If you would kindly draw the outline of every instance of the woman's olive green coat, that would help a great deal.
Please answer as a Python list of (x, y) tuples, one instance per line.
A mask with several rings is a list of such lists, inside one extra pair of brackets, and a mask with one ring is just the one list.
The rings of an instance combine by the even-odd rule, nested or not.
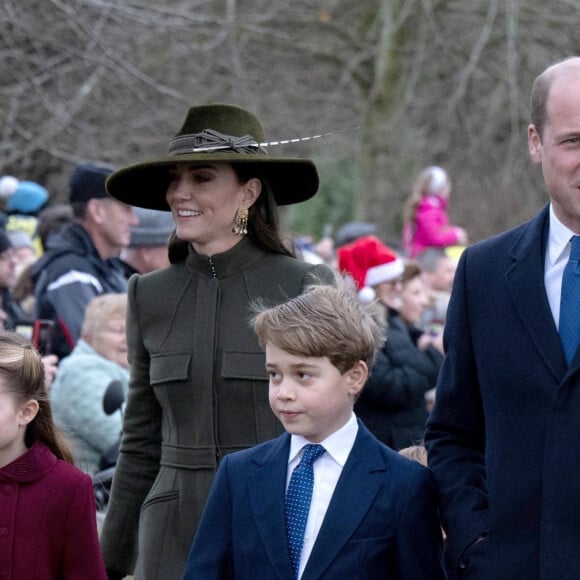
[(208, 258), (191, 251), (185, 261), (153, 273), (130, 279), (127, 331), (131, 374), (129, 396), (125, 412), (123, 441), (109, 509), (101, 536), (101, 541), (107, 569), (127, 573), (134, 571), (136, 579), (180, 580), (191, 542), (219, 461), (226, 453), (249, 447), (278, 435), (282, 429), (269, 407), (264, 354), (248, 321), (251, 313), (249, 305), (259, 298), (273, 305), (300, 294), (315, 278), (330, 282), (332, 275), (325, 266), (313, 266), (292, 258), (263, 252), (245, 238), (231, 250)]

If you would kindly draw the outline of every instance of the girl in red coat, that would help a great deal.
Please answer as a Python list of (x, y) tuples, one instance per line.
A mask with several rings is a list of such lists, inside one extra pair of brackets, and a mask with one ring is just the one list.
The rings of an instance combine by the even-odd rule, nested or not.
[(0, 577), (13, 580), (106, 579), (98, 541), (93, 490), (91, 478), (72, 465), (70, 452), (54, 425), (44, 379), (44, 369), (40, 356), (26, 341), (14, 333), (0, 335)]

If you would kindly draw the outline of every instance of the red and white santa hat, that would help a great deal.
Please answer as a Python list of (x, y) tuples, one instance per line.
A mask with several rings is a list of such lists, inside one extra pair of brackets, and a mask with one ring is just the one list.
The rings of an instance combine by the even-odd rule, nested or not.
[(364, 236), (345, 246), (340, 247), (337, 251), (339, 272), (351, 275), (359, 289), (359, 300), (366, 303), (371, 302), (377, 297), (373, 287), (381, 283), (390, 281), (398, 278), (402, 275), (404, 268), (403, 260), (397, 256), (395, 252), (385, 245), (375, 236)]

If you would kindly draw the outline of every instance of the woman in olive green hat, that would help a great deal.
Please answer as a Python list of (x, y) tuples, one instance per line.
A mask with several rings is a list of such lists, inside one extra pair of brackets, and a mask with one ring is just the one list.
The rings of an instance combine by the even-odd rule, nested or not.
[(238, 107), (218, 104), (191, 108), (178, 135), (170, 142), (169, 156), (122, 169), (110, 175), (106, 187), (112, 197), (134, 206), (171, 211), (177, 227), (169, 244), (170, 267), (130, 279), (127, 335), (131, 373), (130, 391), (124, 418), (124, 434), (108, 512), (101, 535), (102, 547), (110, 579), (134, 572), (136, 580), (181, 578), (188, 551), (218, 464), (224, 454), (254, 445), (277, 436), (282, 431), (268, 406), (268, 379), (265, 369), (265, 357), (248, 322), (252, 302), (261, 301), (274, 305), (295, 296), (315, 281), (332, 281), (332, 273), (324, 266), (312, 266), (294, 258), (280, 236), (276, 206), (304, 201), (316, 193), (319, 179), (313, 162), (303, 159), (287, 159), (268, 155), (261, 125), (254, 115)]

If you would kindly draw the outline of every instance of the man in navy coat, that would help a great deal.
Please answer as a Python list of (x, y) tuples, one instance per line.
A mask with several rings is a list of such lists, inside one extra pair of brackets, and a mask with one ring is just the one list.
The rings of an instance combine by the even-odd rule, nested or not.
[(446, 356), (439, 379), (436, 404), (427, 424), (426, 439), (430, 463), (440, 489), (442, 521), (448, 537), (448, 559), (451, 570), (463, 579), (494, 580), (576, 580), (580, 578), (580, 349), (568, 364), (559, 335), (560, 296), (563, 272), (570, 254), (571, 237), (580, 231), (580, 58), (574, 57), (550, 66), (536, 79), (532, 92), (532, 123), (527, 130), (531, 160), (541, 166), (551, 203), (528, 223), (466, 249), (459, 263), (446, 324)]

